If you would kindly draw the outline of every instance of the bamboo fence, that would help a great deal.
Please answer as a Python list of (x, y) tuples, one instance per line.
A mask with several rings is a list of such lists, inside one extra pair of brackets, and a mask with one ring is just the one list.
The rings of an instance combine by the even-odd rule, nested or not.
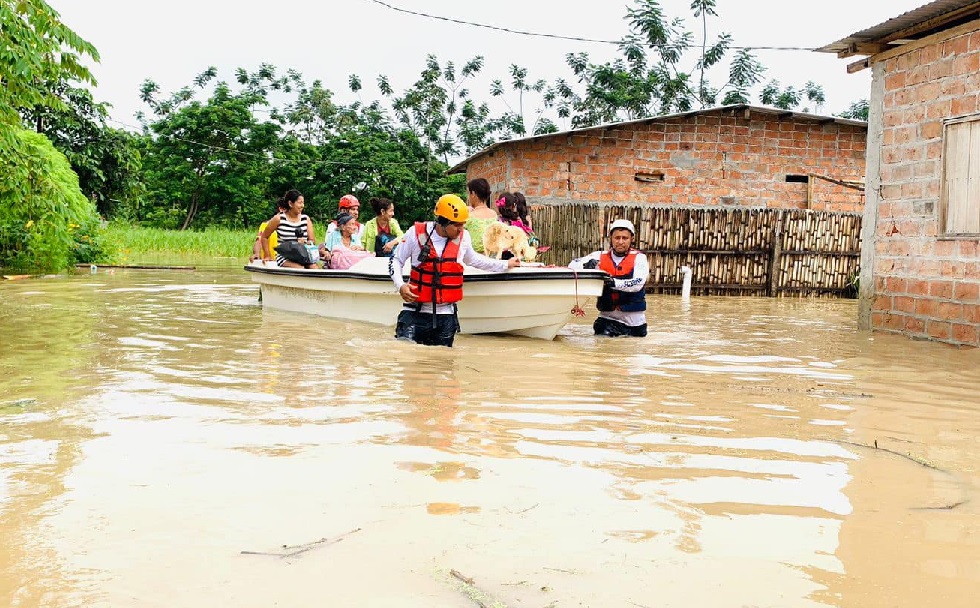
[(542, 261), (561, 264), (608, 246), (605, 236), (606, 228), (614, 219), (629, 219), (637, 228), (637, 248), (645, 252), (650, 263), (651, 274), (647, 289), (651, 293), (680, 293), (682, 285), (681, 267), (687, 265), (692, 269), (692, 295), (813, 296), (854, 297), (855, 279), (859, 275), (861, 214), (822, 212), (800, 209), (677, 207), (657, 207), (645, 205), (606, 205), (586, 204), (536, 205), (533, 213), (535, 229), (542, 243), (552, 247), (542, 255)]

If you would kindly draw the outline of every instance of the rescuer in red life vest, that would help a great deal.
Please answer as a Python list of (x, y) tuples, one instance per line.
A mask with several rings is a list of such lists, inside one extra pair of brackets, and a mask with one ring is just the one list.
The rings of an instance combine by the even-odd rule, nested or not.
[(610, 251), (597, 251), (585, 257), (574, 260), (568, 266), (574, 269), (588, 269), (597, 268), (606, 272), (609, 276), (597, 303), (599, 314), (593, 326), (595, 335), (643, 337), (647, 335), (645, 288), (649, 275), (649, 265), (645, 254), (632, 248), (635, 237), (635, 228), (631, 221), (620, 219), (612, 223), (609, 231)]
[[(405, 232), (405, 239), (396, 249), (389, 262), (389, 273), (405, 304), (397, 319), (394, 337), (426, 345), (452, 346), (459, 327), (456, 304), (463, 296), (463, 263), (490, 272), (502, 272), (520, 265), (519, 259), (496, 260), (477, 253), (473, 249), (470, 235), (463, 227), (470, 214), (466, 204), (458, 195), (446, 194), (439, 198), (434, 211), (436, 221), (419, 223)], [(410, 282), (403, 281), (402, 270), (407, 260), (411, 260)]]

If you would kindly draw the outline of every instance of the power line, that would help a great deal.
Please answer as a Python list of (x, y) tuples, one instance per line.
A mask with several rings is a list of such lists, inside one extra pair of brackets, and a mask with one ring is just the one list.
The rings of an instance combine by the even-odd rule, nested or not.
[(393, 6), (379, 0), (368, 0), (374, 3), (395, 11), (422, 17), (471, 26), (478, 27), (520, 35), (594, 43), (607, 44), (618, 44), (618, 41), (614, 41), (544, 33), (539, 33), (519, 30), (486, 24), (472, 22), (443, 16), (433, 15)]
[[(367, 0), (391, 10), (416, 16), (448, 22), (493, 30), (517, 35), (602, 44), (619, 45), (622, 41), (607, 40), (565, 35), (527, 31), (458, 19), (449, 17), (425, 13), (394, 6), (380, 0)], [(813, 47), (779, 46), (762, 45), (752, 46), (730, 46), (729, 49), (736, 50), (806, 51), (811, 53), (817, 49)], [(660, 48), (680, 48), (678, 44), (662, 44), (653, 46)], [(690, 43), (691, 48), (703, 46), (700, 43)]]

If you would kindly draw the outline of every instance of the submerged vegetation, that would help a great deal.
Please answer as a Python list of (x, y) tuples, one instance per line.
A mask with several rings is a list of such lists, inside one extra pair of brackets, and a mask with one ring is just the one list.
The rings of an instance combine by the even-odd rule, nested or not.
[(256, 235), (255, 230), (235, 229), (212, 227), (201, 230), (178, 230), (154, 228), (139, 228), (114, 222), (105, 229), (105, 237), (114, 244), (118, 254), (117, 258), (102, 261), (134, 262), (147, 254), (204, 257), (228, 257), (245, 258), (249, 254)]

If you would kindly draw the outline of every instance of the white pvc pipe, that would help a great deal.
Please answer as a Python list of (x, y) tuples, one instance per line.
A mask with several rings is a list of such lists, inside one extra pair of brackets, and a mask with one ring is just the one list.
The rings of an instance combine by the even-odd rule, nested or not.
[(680, 270), (683, 276), (682, 294), (682, 299), (689, 300), (691, 291), (692, 281), (692, 272), (690, 267), (685, 265)]

